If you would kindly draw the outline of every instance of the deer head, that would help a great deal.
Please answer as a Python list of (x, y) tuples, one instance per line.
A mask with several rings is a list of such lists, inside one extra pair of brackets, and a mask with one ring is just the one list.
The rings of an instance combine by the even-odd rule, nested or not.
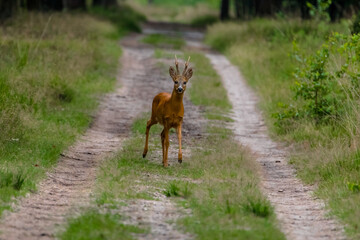
[(189, 69), (188, 67), (190, 59), (190, 55), (187, 61), (185, 63), (185, 67), (181, 75), (179, 69), (179, 64), (176, 55), (175, 56), (175, 64), (176, 70), (171, 66), (170, 65), (169, 72), (169, 73), (174, 83), (174, 88), (175, 92), (179, 94), (183, 94), (186, 89), (186, 85), (189, 80), (192, 76), (193, 75), (193, 71), (191, 67)]

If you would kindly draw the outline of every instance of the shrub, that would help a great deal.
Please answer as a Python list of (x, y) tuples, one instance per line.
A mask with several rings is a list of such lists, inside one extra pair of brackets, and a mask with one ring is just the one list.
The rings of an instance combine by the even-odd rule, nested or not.
[(309, 57), (301, 55), (296, 43), (294, 43), (294, 53), (292, 56), (302, 65), (293, 73), (296, 80), (292, 90), (294, 94), (294, 99), (298, 101), (289, 105), (281, 103), (278, 105), (283, 109), (273, 115), (277, 120), (276, 125), (280, 126), (284, 123), (288, 123), (287, 119), (305, 118), (314, 120), (318, 123), (326, 123), (330, 120), (338, 120), (341, 116), (346, 106), (346, 102), (353, 101), (359, 98), (358, 91), (360, 84), (360, 35), (349, 36), (335, 33), (328, 40), (316, 53)]

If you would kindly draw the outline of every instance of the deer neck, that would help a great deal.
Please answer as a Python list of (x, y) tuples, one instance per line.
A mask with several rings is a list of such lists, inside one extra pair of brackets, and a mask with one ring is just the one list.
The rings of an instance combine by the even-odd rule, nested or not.
[(171, 96), (170, 100), (170, 104), (171, 104), (173, 110), (176, 111), (181, 111), (183, 108), (183, 93), (185, 92), (180, 93), (180, 94), (176, 92), (176, 90), (174, 89)]

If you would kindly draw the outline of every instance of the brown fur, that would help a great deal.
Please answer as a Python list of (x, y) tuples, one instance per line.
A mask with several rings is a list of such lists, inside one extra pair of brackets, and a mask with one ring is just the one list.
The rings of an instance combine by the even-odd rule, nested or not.
[(174, 86), (172, 94), (168, 93), (160, 93), (154, 97), (152, 105), (152, 112), (150, 120), (147, 122), (146, 131), (146, 138), (144, 150), (143, 157), (145, 157), (148, 151), (148, 143), (149, 131), (152, 125), (159, 123), (164, 126), (164, 128), (161, 134), (161, 138), (163, 157), (163, 166), (166, 167), (168, 166), (168, 158), (169, 136), (169, 130), (174, 127), (176, 130), (179, 142), (179, 147), (178, 160), (180, 164), (182, 161), (182, 157), (181, 142), (182, 138), (181, 134), (181, 130), (184, 113), (183, 99), (183, 95), (186, 89), (186, 84), (191, 77), (193, 73), (192, 68), (188, 68), (190, 57), (186, 63), (183, 73), (180, 75), (179, 67), (178, 66), (178, 62), (175, 55), (175, 64), (176, 70), (172, 67), (169, 68), (169, 73), (172, 78), (174, 82)]

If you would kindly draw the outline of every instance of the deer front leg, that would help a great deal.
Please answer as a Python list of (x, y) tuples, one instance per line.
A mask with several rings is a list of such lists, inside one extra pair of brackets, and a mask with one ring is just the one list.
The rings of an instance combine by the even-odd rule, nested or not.
[(150, 119), (147, 123), (146, 130), (146, 138), (145, 145), (143, 153), (143, 157), (144, 159), (147, 154), (148, 150), (148, 144), (149, 132), (152, 125), (154, 125), (154, 124)]
[(179, 163), (182, 163), (182, 136), (181, 127), (182, 129), (181, 123), (177, 128), (176, 130), (177, 132), (178, 139), (179, 145), (178, 160)]
[(165, 127), (164, 130), (164, 138), (165, 136), (164, 142), (164, 146), (163, 150), (164, 148), (163, 166), (166, 167), (168, 166), (168, 156), (169, 140), (169, 129)]
[(162, 151), (162, 162), (164, 165), (165, 151), (165, 144), (164, 146), (165, 139), (165, 135), (164, 131), (166, 129), (163, 129), (163, 131), (161, 133), (161, 137)]

